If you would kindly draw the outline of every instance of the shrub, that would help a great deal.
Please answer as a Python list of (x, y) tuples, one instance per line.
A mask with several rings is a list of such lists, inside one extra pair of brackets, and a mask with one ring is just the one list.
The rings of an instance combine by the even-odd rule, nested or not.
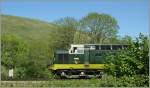
[(148, 52), (149, 52), (148, 41), (147, 37), (141, 34), (140, 34), (138, 38), (137, 37), (136, 41), (132, 41), (130, 44), (130, 47), (126, 49), (116, 53), (115, 55), (108, 55), (105, 60), (106, 66), (106, 71), (107, 73), (115, 76), (115, 75), (120, 76), (130, 76), (138, 74), (143, 74), (148, 75), (149, 69), (149, 65), (148, 67), (149, 63)]

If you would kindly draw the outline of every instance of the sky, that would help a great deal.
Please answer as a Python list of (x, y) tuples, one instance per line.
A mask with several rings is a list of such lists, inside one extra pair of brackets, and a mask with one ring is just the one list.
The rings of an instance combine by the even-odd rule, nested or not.
[(140, 32), (145, 34), (148, 35), (149, 31), (149, 4), (148, 0), (132, 0), (134, 1), (127, 0), (123, 1), (115, 0), (117, 1), (108, 0), (104, 1), (106, 0), (98, 1), (99, 0), (93, 1), (88, 1), (90, 0), (84, 1), (46, 1), (42, 0), (44, 1), (17, 1), (11, 2), (13, 1), (2, 2), (1, 5), (2, 14), (12, 15), (17, 16), (25, 17), (35, 19), (44, 20), (42, 21), (52, 22), (61, 18), (66, 17), (73, 17), (78, 20), (85, 16), (89, 13), (93, 12), (102, 13), (108, 14), (115, 18), (118, 22), (119, 27), (120, 27), (118, 35), (122, 36), (127, 35), (132, 36), (134, 39)]

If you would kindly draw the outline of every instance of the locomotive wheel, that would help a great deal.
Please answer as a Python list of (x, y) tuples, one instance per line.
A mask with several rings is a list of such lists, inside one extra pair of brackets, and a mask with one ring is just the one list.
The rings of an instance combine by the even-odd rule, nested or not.
[(60, 79), (61, 77), (58, 71), (53, 71), (52, 74), (53, 74), (52, 79)]
[(102, 77), (102, 75), (98, 76), (99, 79), (103, 78)]
[(102, 78), (104, 74), (104, 72), (102, 70), (99, 74), (98, 78)]
[(60, 76), (61, 79), (66, 79), (68, 78), (64, 76)]

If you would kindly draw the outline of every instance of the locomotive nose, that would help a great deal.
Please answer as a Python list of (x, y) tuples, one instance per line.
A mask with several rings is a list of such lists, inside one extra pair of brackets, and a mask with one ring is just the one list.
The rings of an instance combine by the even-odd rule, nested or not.
[(47, 64), (47, 67), (50, 71), (52, 67), (52, 64)]

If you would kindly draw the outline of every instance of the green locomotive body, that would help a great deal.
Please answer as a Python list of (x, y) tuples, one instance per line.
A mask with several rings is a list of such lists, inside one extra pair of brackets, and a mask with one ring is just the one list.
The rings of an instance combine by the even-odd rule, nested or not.
[(105, 68), (104, 59), (106, 55), (106, 54), (118, 52), (120, 50), (128, 47), (128, 45), (126, 44), (122, 45), (116, 44), (72, 44), (70, 49), (68, 50), (58, 50), (56, 51), (52, 62), (54, 62), (49, 66), (49, 70), (50, 70), (55, 74), (64, 77), (82, 77), (80, 76), (92, 77), (96, 76), (97, 77), (101, 77)]

